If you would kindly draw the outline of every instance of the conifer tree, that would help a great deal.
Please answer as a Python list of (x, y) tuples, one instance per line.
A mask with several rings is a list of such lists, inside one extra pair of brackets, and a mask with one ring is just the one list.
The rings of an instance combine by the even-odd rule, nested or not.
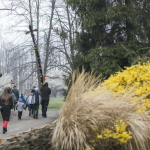
[(82, 33), (78, 33), (76, 46), (77, 44), (78, 53), (75, 59), (76, 63), (76, 67), (84, 65), (85, 69), (88, 71), (94, 70), (98, 74), (102, 74), (107, 78), (112, 74), (113, 74), (117, 71), (123, 70), (125, 66), (130, 66), (136, 58), (141, 56), (144, 52), (142, 49), (149, 46), (149, 41), (150, 37), (149, 26), (150, 19), (149, 19), (148, 15), (150, 4), (149, 0), (143, 1), (145, 0), (117, 0), (113, 1), (109, 0), (68, 0), (68, 3), (76, 13), (80, 19), (79, 23), (82, 29)]

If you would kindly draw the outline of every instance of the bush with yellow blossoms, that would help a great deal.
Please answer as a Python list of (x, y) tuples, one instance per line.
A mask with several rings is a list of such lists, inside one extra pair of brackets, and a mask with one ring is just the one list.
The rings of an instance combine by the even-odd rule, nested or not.
[[(150, 150), (150, 128), (149, 130), (150, 120), (149, 114), (147, 111), (143, 111), (136, 113), (137, 109), (141, 109), (141, 105), (145, 110), (150, 107), (149, 104), (145, 106), (144, 103), (148, 103), (149, 99), (144, 99), (142, 103), (137, 104), (137, 101), (141, 101), (143, 99), (142, 95), (144, 95), (144, 90), (147, 90), (147, 83), (144, 77), (140, 77), (137, 75), (143, 72), (138, 69), (148, 68), (144, 70), (149, 73), (148, 67), (150, 66), (148, 63), (143, 66), (139, 64), (131, 68), (127, 68), (123, 71), (111, 77), (102, 84), (99, 78), (95, 78), (92, 74), (85, 73), (84, 71), (80, 74), (78, 76), (75, 81), (72, 85), (70, 89), (65, 102), (62, 108), (61, 107), (61, 112), (54, 130), (51, 142), (54, 149), (65, 150), (131, 150)], [(135, 94), (127, 92), (127, 95), (125, 91), (129, 91), (135, 84), (137, 86), (134, 89)], [(138, 90), (145, 85), (145, 89), (138, 93)], [(74, 74), (71, 78), (76, 77)], [(130, 101), (134, 102), (136, 103), (131, 103)], [(119, 90), (117, 89), (119, 86)]]
[[(129, 130), (129, 132), (126, 131), (126, 129), (128, 125), (128, 123), (123, 122), (124, 121), (122, 119), (118, 121), (117, 119), (114, 125), (115, 126), (111, 128), (113, 129), (109, 129), (105, 128), (104, 129), (101, 133), (102, 134), (98, 134), (96, 130), (96, 135), (97, 135), (95, 140), (91, 140), (90, 142), (91, 142), (93, 146), (90, 150), (95, 149), (94, 147), (96, 146), (96, 142), (97, 144), (99, 140), (104, 140), (108, 139), (110, 140), (114, 140), (114, 143), (121, 145), (127, 143), (131, 138), (132, 140), (132, 134)], [(84, 149), (87, 150), (89, 149)]]
[(111, 130), (107, 129), (104, 129), (104, 131), (102, 131), (101, 135), (97, 135), (97, 138), (100, 139), (106, 139), (111, 138), (116, 140), (117, 142), (115, 143), (120, 144), (127, 143), (128, 141), (128, 140), (132, 139), (131, 132), (128, 133), (126, 130), (126, 128), (128, 124), (124, 122), (121, 120), (119, 121), (117, 120), (114, 126), (114, 130), (113, 127)]
[(136, 98), (132, 97), (131, 102), (142, 102), (140, 107), (139, 110), (149, 110), (150, 108), (150, 99), (146, 98), (148, 99), (138, 100), (137, 97), (145, 96), (143, 95), (149, 94), (150, 90), (150, 64), (148, 61), (147, 63), (143, 63), (143, 65), (139, 63), (130, 67), (126, 67), (126, 69), (121, 72), (117, 72), (116, 74), (112, 75), (106, 80), (104, 82), (102, 85), (106, 87), (107, 89), (111, 89), (113, 92), (123, 94), (133, 89), (133, 92), (136, 94), (134, 95)]

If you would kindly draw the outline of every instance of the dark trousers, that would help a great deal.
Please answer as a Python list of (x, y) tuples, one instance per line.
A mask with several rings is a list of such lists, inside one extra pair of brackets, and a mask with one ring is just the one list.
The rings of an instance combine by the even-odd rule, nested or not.
[(26, 105), (26, 110), (28, 107), (28, 111), (31, 111), (30, 105)]
[(48, 108), (49, 100), (42, 100), (42, 116), (46, 116), (47, 108)]
[(18, 103), (14, 103), (14, 107), (13, 105), (14, 109), (14, 111), (17, 110), (16, 104)]
[(39, 105), (37, 102), (35, 105), (34, 103), (34, 107), (33, 112), (36, 118), (38, 117), (38, 113)]
[(18, 111), (18, 119), (21, 119), (22, 115), (22, 112)]
[(29, 105), (26, 105), (25, 111), (28, 107), (28, 111), (29, 109)]
[(29, 104), (29, 112), (30, 110), (32, 115), (33, 115), (34, 105), (35, 104)]

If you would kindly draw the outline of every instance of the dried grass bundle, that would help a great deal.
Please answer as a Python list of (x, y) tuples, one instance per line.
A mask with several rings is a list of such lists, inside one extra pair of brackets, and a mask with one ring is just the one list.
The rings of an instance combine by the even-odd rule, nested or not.
[[(99, 82), (99, 78), (95, 78), (91, 75), (86, 73), (83, 71), (77, 78), (75, 83), (72, 86), (70, 90), (66, 101), (61, 110), (61, 113), (56, 126), (52, 139), (52, 144), (55, 150), (83, 150), (92, 148), (96, 150), (150, 150), (150, 140), (149, 133), (150, 135), (149, 124), (149, 117), (147, 112), (140, 112), (136, 113), (137, 105), (139, 104), (131, 103), (128, 101), (133, 94), (128, 94), (121, 96), (117, 95), (113, 95), (110, 91), (103, 88)], [(105, 139), (103, 138), (97, 139), (97, 135), (100, 135), (106, 129), (111, 130), (115, 130), (115, 124), (117, 120), (121, 120), (128, 125), (125, 127), (126, 132), (131, 132), (132, 139), (128, 140), (127, 143), (121, 144), (115, 139), (111, 137)], [(75, 78), (75, 72), (72, 77)], [(98, 90), (93, 90), (97, 87)]]

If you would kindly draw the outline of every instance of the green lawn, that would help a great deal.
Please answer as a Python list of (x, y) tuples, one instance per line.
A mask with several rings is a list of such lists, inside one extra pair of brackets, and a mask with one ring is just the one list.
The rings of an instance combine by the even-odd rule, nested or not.
[(64, 102), (63, 99), (64, 101), (64, 97), (51, 97), (49, 103), (48, 109), (60, 109), (62, 106)]

